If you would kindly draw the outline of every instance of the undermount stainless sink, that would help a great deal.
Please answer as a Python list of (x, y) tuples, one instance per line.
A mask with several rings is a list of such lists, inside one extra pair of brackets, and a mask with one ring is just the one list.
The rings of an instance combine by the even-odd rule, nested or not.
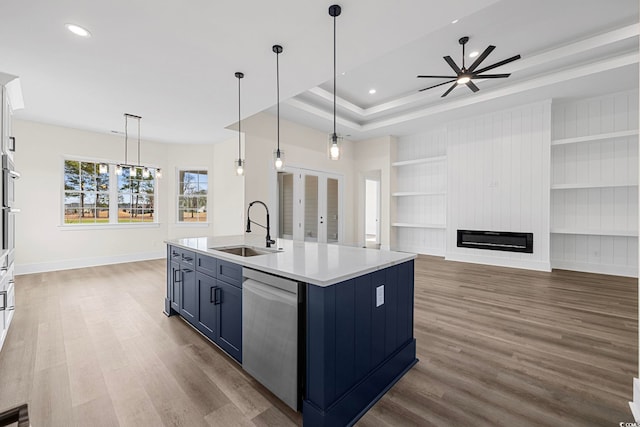
[(210, 249), (244, 257), (249, 257), (268, 254), (280, 252), (278, 250), (262, 248), (257, 248), (249, 246), (235, 246), (233, 247), (222, 247), (218, 248), (214, 247)]

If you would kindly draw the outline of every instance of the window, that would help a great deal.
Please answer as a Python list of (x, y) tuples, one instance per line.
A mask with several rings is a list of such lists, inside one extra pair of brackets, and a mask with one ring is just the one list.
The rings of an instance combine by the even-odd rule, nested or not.
[(208, 183), (208, 172), (205, 170), (180, 170), (178, 174), (178, 198), (177, 202), (178, 210), (178, 222), (190, 223), (207, 222), (207, 205)]
[(149, 174), (148, 177), (144, 177), (140, 168), (132, 169), (136, 172), (131, 172), (132, 168), (124, 168), (122, 175), (118, 175), (118, 223), (145, 222), (154, 222), (154, 201), (155, 183), (154, 174)]
[(109, 173), (100, 173), (97, 163), (79, 161), (65, 160), (64, 165), (64, 224), (109, 223)]
[(64, 225), (89, 224), (114, 224), (150, 222), (155, 222), (155, 192), (156, 182), (154, 169), (150, 169), (151, 173), (148, 177), (144, 177), (141, 169), (137, 169), (135, 173), (131, 173), (130, 168), (123, 168), (123, 175), (116, 175), (114, 166), (89, 161), (73, 160), (66, 159), (64, 163), (63, 179), (64, 183), (64, 203), (63, 221)]

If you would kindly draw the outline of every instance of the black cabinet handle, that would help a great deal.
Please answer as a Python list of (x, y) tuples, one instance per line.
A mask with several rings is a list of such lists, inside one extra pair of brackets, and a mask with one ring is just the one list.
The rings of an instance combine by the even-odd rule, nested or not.
[(185, 273), (190, 273), (194, 271), (186, 268), (181, 270)]
[(215, 291), (217, 288), (216, 286), (212, 286), (210, 289), (210, 303), (216, 304), (215, 303)]
[(15, 137), (11, 136), (12, 137), (9, 137), (10, 142), (10, 146), (8, 147), (9, 151), (14, 152), (16, 151), (16, 146), (15, 141), (16, 141)]
[(174, 276), (173, 278), (175, 283), (177, 283), (181, 281), (180, 276), (181, 275), (176, 276), (176, 273), (180, 273), (180, 270), (174, 270), (173, 275)]
[(222, 296), (222, 292), (221, 294), (222, 289), (218, 287), (215, 287), (214, 292), (214, 304), (216, 305), (221, 304)]
[(1, 291), (0, 294), (3, 298), (3, 303), (1, 308), (0, 306), (0, 311), (5, 311), (3, 310), (7, 309), (7, 300), (8, 298), (7, 291)]
[(192, 262), (193, 260), (193, 258), (191, 257), (185, 257), (183, 254), (183, 260), (187, 261), (188, 262)]
[(180, 254), (177, 252), (173, 251), (172, 254), (173, 257), (176, 257)]

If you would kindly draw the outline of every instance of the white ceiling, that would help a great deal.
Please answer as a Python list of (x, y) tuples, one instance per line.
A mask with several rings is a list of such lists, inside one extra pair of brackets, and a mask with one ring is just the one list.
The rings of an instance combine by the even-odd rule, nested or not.
[[(142, 138), (167, 142), (202, 143), (221, 141), (235, 134), (225, 128), (237, 122), (237, 70), (246, 73), (242, 83), (243, 118), (264, 110), (275, 111), (275, 56), (270, 47), (277, 42), (285, 47), (280, 57), (281, 116), (327, 132), (331, 129), (332, 19), (326, 11), (332, 2), (288, 0), (217, 2), (194, 0), (187, 2), (151, 1), (3, 0), (0, 4), (0, 71), (20, 76), (26, 107), (15, 115), (20, 118), (103, 132), (123, 131), (125, 112), (142, 116)], [(548, 97), (569, 97), (638, 86), (638, 0), (451, 0), (447, 1), (407, 0), (386, 1), (344, 0), (342, 15), (338, 19), (338, 68), (347, 74), (338, 78), (339, 110), (339, 131), (356, 139), (409, 132), (445, 116), (456, 117), (486, 108)], [(514, 73), (508, 80), (479, 81), (480, 92), (474, 94), (464, 87), (455, 89), (446, 99), (439, 98), (447, 86), (420, 93), (416, 90), (438, 82), (414, 77), (418, 74), (450, 73), (442, 57), (447, 54), (460, 63), (459, 37), (469, 35), (468, 52), (492, 44), (498, 46), (483, 64), (488, 65), (518, 53), (524, 58), (494, 71)], [(92, 38), (78, 38), (63, 28), (65, 23), (77, 23), (91, 30)], [(373, 97), (367, 93), (372, 86), (378, 90)]]

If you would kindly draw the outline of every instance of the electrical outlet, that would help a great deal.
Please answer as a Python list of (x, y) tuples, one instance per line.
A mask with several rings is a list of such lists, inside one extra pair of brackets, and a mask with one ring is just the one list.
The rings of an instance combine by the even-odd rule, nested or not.
[(379, 307), (383, 305), (384, 303), (384, 285), (382, 285), (377, 287), (376, 288), (376, 307)]

